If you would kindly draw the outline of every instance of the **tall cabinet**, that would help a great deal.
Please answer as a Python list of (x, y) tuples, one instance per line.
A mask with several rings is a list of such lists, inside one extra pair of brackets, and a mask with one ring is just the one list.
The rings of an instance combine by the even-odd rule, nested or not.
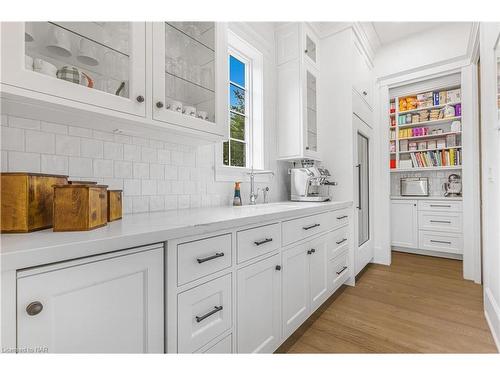
[(277, 99), (278, 105), (278, 126), (279, 132), (278, 151), (280, 159), (288, 160), (308, 158), (316, 160), (320, 159), (320, 151), (318, 145), (318, 91), (319, 69), (319, 41), (313, 30), (303, 23), (290, 23), (277, 28), (276, 32), (277, 54), (278, 95)]

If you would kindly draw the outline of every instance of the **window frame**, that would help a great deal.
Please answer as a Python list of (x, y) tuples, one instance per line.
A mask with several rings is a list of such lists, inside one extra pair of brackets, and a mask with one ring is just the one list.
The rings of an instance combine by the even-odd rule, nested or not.
[[(229, 59), (231, 55), (244, 63), (246, 67), (245, 78), (246, 93), (245, 98), (245, 114), (248, 120), (248, 125), (246, 124), (245, 138), (248, 139), (246, 153), (246, 167), (233, 166), (224, 164), (223, 157), (223, 143), (230, 139), (230, 91), (228, 94), (227, 102), (228, 114), (227, 118), (228, 138), (215, 146), (215, 177), (216, 181), (249, 181), (248, 174), (252, 169), (256, 171), (266, 171), (265, 165), (267, 161), (265, 157), (264, 130), (264, 58), (262, 52), (232, 31), (228, 29), (228, 41), (227, 58), (226, 63), (229, 64)], [(263, 175), (257, 179), (264, 181), (268, 181), (269, 175)], [(229, 72), (228, 68), (227, 82), (227, 87), (230, 87)]]

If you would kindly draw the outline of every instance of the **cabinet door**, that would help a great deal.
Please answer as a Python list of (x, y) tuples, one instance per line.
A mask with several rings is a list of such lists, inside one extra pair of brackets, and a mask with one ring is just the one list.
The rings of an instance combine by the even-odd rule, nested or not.
[(418, 233), (417, 202), (413, 200), (391, 200), (391, 227), (392, 245), (411, 248), (418, 248)]
[(56, 353), (163, 353), (163, 248), (92, 262), (89, 257), (89, 263), (67, 266), (63, 263), (58, 269), (18, 278), (17, 285), (17, 343), (19, 348), (41, 348)]
[(309, 268), (309, 259), (308, 250), (310, 250), (310, 244), (306, 243), (287, 250), (282, 253), (283, 291), (283, 331), (286, 338), (292, 333), (306, 320), (309, 315), (310, 307)]
[(185, 127), (219, 135), (227, 136), (228, 128), (228, 75), (227, 28), (224, 23), (206, 22), (160, 22), (153, 24), (153, 117), (158, 120)]
[(278, 254), (267, 259), (263, 260), (239, 270), (237, 279), (238, 283), (238, 353), (271, 353), (279, 346), (281, 335), (281, 288), (280, 255)]
[(1, 82), (7, 84), (53, 96), (140, 116), (145, 116), (145, 82), (146, 78), (145, 47), (145, 23), (135, 22), (8, 22), (2, 24), (2, 59)]
[(310, 64), (306, 64), (304, 81), (303, 85), (304, 85), (305, 100), (304, 107), (305, 107), (304, 114), (304, 131), (305, 149), (304, 154), (309, 157), (316, 159), (318, 154), (318, 137), (317, 114), (317, 89), (318, 83), (317, 81), (318, 73)]
[(318, 50), (319, 42), (317, 38), (312, 30), (306, 26), (304, 26), (303, 38), (304, 54), (306, 63), (311, 63), (315, 66), (318, 66), (318, 60), (319, 52)]
[(328, 297), (328, 289), (327, 268), (328, 264), (327, 259), (329, 237), (331, 243), (331, 236), (324, 235), (310, 242), (310, 249), (311, 253), (309, 256), (310, 269), (309, 273), (310, 295), (310, 299), (311, 311), (315, 311)]
[(356, 41), (353, 47), (353, 61), (354, 73), (353, 77), (354, 81), (354, 88), (372, 109), (373, 105), (372, 72), (364, 55), (361, 50), (361, 48)]

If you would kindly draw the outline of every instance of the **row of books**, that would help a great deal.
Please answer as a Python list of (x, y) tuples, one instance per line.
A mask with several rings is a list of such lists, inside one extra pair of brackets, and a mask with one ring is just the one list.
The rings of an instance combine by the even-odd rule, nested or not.
[(410, 153), (413, 167), (429, 167), (448, 166), (452, 166), (461, 165), (462, 161), (461, 150), (455, 149), (448, 150), (444, 150)]

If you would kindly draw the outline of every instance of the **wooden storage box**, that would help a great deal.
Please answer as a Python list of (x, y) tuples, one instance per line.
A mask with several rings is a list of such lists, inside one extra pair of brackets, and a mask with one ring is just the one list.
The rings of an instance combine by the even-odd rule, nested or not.
[(122, 217), (122, 190), (107, 190), (108, 199), (107, 218), (108, 222), (121, 219)]
[(58, 185), (54, 187), (54, 231), (84, 231), (93, 229), (107, 225), (107, 192), (106, 194), (107, 185), (98, 185), (94, 184), (88, 185), (69, 184), (67, 185)]
[(53, 185), (62, 185), (67, 183), (67, 176), (32, 173), (13, 172), (9, 173), (1, 173), (1, 233), (23, 233), (50, 228), (53, 224)]

